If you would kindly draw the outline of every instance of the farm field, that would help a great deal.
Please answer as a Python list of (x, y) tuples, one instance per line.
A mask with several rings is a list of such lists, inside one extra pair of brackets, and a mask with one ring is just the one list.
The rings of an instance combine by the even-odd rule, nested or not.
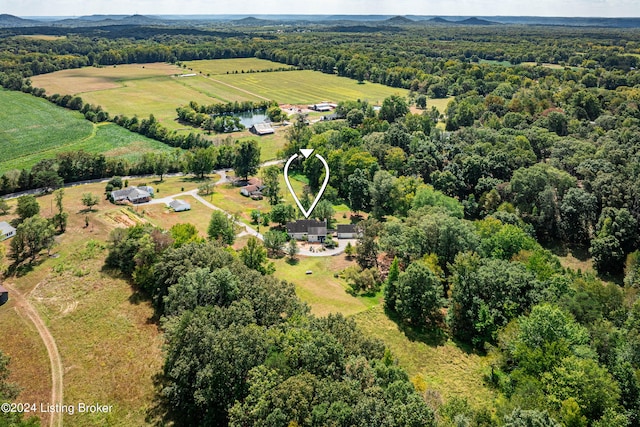
[(131, 160), (146, 152), (162, 150), (171, 151), (170, 147), (159, 142), (131, 132), (112, 123), (94, 124), (84, 119), (82, 115), (54, 105), (45, 100), (20, 92), (0, 90), (0, 104), (4, 106), (0, 111), (0, 149), (3, 155), (0, 161), (0, 174), (12, 169), (28, 168), (45, 158), (52, 158), (59, 152), (83, 150), (94, 153), (102, 153), (110, 157), (125, 158)]
[[(297, 104), (308, 104), (323, 101), (368, 100), (372, 103), (381, 103), (384, 98), (394, 94), (405, 95), (408, 91), (372, 83), (359, 84), (354, 80), (314, 71), (292, 71), (234, 74), (234, 70), (277, 68), (287, 65), (253, 58), (245, 59), (233, 59), (190, 61), (187, 69), (164, 63), (119, 65), (114, 67), (86, 67), (81, 69), (65, 70), (33, 77), (33, 86), (45, 88), (48, 94), (54, 93), (79, 95), (86, 102), (102, 106), (108, 113), (144, 117), (152, 114), (167, 127), (174, 130), (189, 129), (176, 121), (176, 108), (195, 100), (200, 104), (210, 104), (220, 102), (274, 100), (280, 103)], [(182, 74), (187, 74), (192, 70), (203, 74), (187, 77), (175, 77)]]

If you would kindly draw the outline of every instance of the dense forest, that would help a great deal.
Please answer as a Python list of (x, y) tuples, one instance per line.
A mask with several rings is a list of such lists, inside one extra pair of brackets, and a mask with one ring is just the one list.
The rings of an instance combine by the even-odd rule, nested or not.
[[(503, 27), (438, 27), (367, 33), (316, 31), (215, 36), (166, 34), (140, 39), (76, 36), (50, 41), (4, 36), (0, 52), (0, 85), (42, 96), (29, 82), (32, 75), (68, 68), (129, 63), (256, 56), (289, 65), (412, 90), (409, 98), (387, 97), (378, 111), (363, 101), (342, 101), (337, 108), (342, 119), (308, 126), (302, 116), (290, 128), (283, 157), (311, 147), (328, 161), (331, 173), (325, 199), (345, 203), (362, 219), (354, 255), (358, 265), (348, 276), (354, 295), (383, 292), (387, 315), (408, 327), (445, 337), (492, 360), (485, 380), (499, 395), (491, 407), (477, 408), (460, 399), (437, 406), (417, 390), (381, 343), (360, 334), (352, 321), (336, 316), (315, 319), (295, 296), (292, 286), (269, 276), (258, 244), (259, 259), (233, 251), (213, 235), (208, 243), (191, 236), (140, 226), (113, 232), (107, 267), (118, 269), (152, 299), (167, 337), (167, 354), (161, 391), (169, 417), (186, 425), (283, 426), (627, 426), (640, 425), (640, 301), (636, 298), (640, 280), (640, 32), (633, 30)], [(214, 144), (206, 138), (164, 134), (153, 117), (142, 120), (104, 115), (100, 117), (182, 149), (171, 158), (149, 157), (145, 166), (119, 165), (83, 154), (62, 154), (27, 171), (12, 171), (1, 178), (0, 189), (5, 192), (51, 183), (148, 170), (184, 170), (198, 174), (233, 164), (234, 143)], [(596, 273), (562, 267), (557, 254), (578, 249), (591, 256)], [(306, 175), (314, 192), (324, 179), (322, 164), (312, 159), (293, 166)], [(100, 108), (57, 98), (51, 101), (83, 111), (90, 120), (99, 120)], [(454, 97), (445, 111), (433, 111), (429, 99)], [(272, 216), (291, 212), (274, 197)], [(320, 218), (330, 216), (325, 209), (314, 214)], [(193, 104), (185, 115), (201, 109)], [(88, 165), (80, 172), (70, 165)]]

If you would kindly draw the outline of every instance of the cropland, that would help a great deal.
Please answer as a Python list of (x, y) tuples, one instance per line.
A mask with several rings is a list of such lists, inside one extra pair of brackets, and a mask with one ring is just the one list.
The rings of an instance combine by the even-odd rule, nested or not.
[(228, 102), (273, 100), (283, 104), (311, 104), (324, 101), (365, 100), (377, 105), (392, 94), (407, 95), (407, 90), (368, 82), (361, 84), (351, 79), (309, 70), (260, 72), (249, 72), (287, 67), (282, 64), (253, 58), (192, 61), (184, 63), (186, 68), (164, 63), (122, 65), (106, 67), (90, 67), (55, 72), (33, 77), (33, 86), (46, 89), (47, 94), (61, 94), (80, 95), (85, 102), (101, 106), (111, 114), (145, 117), (152, 114), (165, 125), (174, 130), (186, 128), (176, 121), (176, 108), (194, 101), (202, 105)]
[(20, 92), (0, 90), (0, 103), (3, 107), (0, 111), (0, 150), (3, 154), (0, 158), (0, 174), (12, 169), (29, 168), (41, 160), (55, 157), (56, 153), (82, 150), (93, 153), (103, 153), (107, 156), (132, 160), (138, 158), (145, 152), (167, 151), (171, 148), (159, 142), (128, 131), (114, 124), (108, 123), (95, 124), (87, 120), (79, 113), (56, 106), (45, 100)]

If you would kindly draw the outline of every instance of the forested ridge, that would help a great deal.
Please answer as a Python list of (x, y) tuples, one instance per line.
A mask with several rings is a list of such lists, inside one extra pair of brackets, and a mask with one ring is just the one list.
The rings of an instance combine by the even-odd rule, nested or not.
[[(360, 335), (352, 321), (336, 316), (314, 319), (287, 284), (275, 280), (264, 266), (226, 248), (223, 239), (189, 243), (181, 236), (142, 226), (114, 232), (107, 267), (119, 269), (153, 301), (167, 335), (167, 357), (159, 392), (169, 410), (166, 416), (188, 424), (216, 425), (519, 426), (631, 426), (640, 424), (640, 303), (636, 297), (640, 281), (640, 73), (637, 68), (640, 51), (640, 33), (635, 30), (502, 27), (427, 28), (362, 35), (316, 31), (231, 37), (165, 35), (142, 40), (74, 37), (50, 42), (7, 37), (0, 51), (0, 84), (39, 95), (27, 80), (33, 74), (87, 65), (253, 56), (300, 67), (411, 89), (409, 100), (396, 96), (385, 99), (378, 111), (364, 101), (341, 101), (336, 112), (346, 119), (307, 126), (303, 116), (296, 119), (288, 132), (284, 157), (310, 147), (326, 159), (332, 172), (324, 198), (335, 203), (347, 203), (354, 214), (363, 213), (357, 227), (362, 234), (353, 253), (358, 265), (344, 274), (354, 295), (383, 294), (387, 315), (404, 326), (449, 339), (490, 359), (484, 381), (499, 395), (490, 407), (473, 407), (462, 398), (439, 404), (428, 391), (418, 389), (379, 342)], [(231, 143), (216, 146), (201, 140), (167, 161), (176, 170), (207, 164), (197, 174), (234, 163)], [(66, 171), (63, 155), (31, 172), (4, 174), (3, 187), (15, 189), (40, 170)], [(556, 254), (577, 250), (589, 255), (595, 272), (564, 268)], [(314, 159), (292, 166), (308, 178), (310, 189), (315, 192), (324, 178), (322, 165)], [(118, 118), (112, 119), (132, 129), (159, 129), (153, 119)], [(271, 218), (294, 219), (275, 195)], [(453, 96), (445, 112), (430, 108), (430, 99)], [(147, 167), (153, 170), (157, 159), (149, 157)], [(315, 212), (320, 219), (331, 215)]]

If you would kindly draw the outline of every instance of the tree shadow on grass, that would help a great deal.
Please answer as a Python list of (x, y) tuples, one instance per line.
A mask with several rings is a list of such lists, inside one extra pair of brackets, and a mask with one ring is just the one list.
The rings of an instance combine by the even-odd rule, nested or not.
[(402, 321), (396, 313), (385, 308), (384, 311), (388, 318), (396, 324), (398, 328), (410, 341), (414, 342), (416, 341), (424, 343), (432, 347), (436, 347), (444, 345), (448, 338), (446, 333), (442, 328), (437, 326), (431, 327), (417, 327), (409, 325)]
[(298, 265), (300, 261), (297, 257), (295, 258), (288, 258), (286, 261), (286, 263), (292, 266)]

